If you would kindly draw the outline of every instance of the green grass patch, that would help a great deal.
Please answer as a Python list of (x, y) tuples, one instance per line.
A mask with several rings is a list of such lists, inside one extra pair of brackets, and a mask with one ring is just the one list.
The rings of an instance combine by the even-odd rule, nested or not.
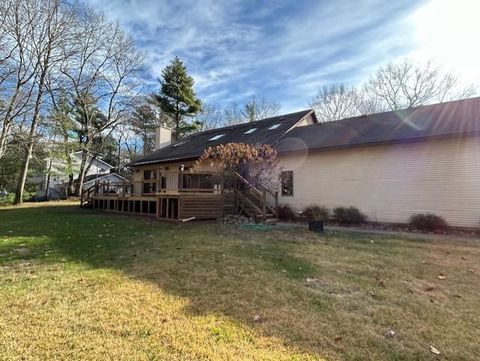
[[(195, 222), (184, 224), (163, 223), (147, 218), (128, 217), (85, 210), (67, 202), (1, 208), (0, 216), (0, 360), (41, 360), (45, 359), (96, 360), (101, 359), (138, 360), (433, 360), (436, 356), (429, 351), (429, 345), (439, 349), (444, 359), (475, 360), (480, 354), (480, 321), (478, 295), (480, 246), (475, 242), (408, 240), (389, 236), (333, 232), (321, 236), (300, 228), (237, 226)], [(388, 330), (395, 330), (395, 337), (387, 337)]]

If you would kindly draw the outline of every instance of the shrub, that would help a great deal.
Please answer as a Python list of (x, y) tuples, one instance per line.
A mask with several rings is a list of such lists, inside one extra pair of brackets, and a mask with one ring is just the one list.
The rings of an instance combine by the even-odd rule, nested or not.
[(323, 206), (320, 206), (313, 204), (304, 208), (302, 212), (305, 217), (309, 220), (319, 220), (328, 221), (330, 216), (330, 212), (329, 209)]
[(278, 217), (281, 220), (292, 221), (296, 220), (297, 217), (295, 212), (289, 205), (285, 204), (282, 204), (277, 207), (277, 211)]
[(356, 225), (366, 222), (367, 217), (356, 208), (354, 207), (337, 207), (333, 209), (333, 219), (341, 225)]
[(430, 232), (438, 230), (444, 230), (448, 229), (448, 225), (445, 220), (441, 217), (434, 214), (426, 213), (418, 213), (420, 214), (415, 214), (410, 217), (409, 224), (410, 228), (422, 231), (426, 231)]

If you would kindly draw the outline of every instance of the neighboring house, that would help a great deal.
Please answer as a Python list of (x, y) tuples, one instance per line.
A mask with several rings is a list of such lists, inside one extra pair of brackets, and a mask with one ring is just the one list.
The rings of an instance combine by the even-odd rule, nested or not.
[[(260, 143), (272, 145), (277, 149), (280, 161), (282, 185), (279, 191), (279, 201), (290, 205), (298, 210), (313, 203), (330, 207), (355, 206), (365, 213), (370, 221), (404, 223), (415, 213), (433, 213), (443, 217), (451, 226), (480, 227), (480, 192), (477, 187), (480, 176), (480, 97), (398, 111), (361, 116), (327, 123), (319, 123), (313, 111), (309, 110), (194, 134), (170, 145), (170, 130), (160, 127), (157, 134), (157, 150), (131, 164), (135, 171), (132, 193), (140, 201), (149, 196), (144, 210), (142, 204), (119, 203), (114, 210), (156, 214), (161, 218), (181, 218), (187, 214), (201, 214), (205, 203), (182, 200), (191, 183), (202, 184), (193, 173), (186, 178), (189, 168), (207, 147), (229, 142)], [(192, 211), (182, 213), (181, 204), (190, 202)], [(171, 216), (162, 217), (165, 208), (176, 210)], [(105, 208), (106, 203), (100, 203), (98, 208)], [(162, 201), (158, 198), (176, 199)], [(247, 196), (243, 203), (250, 203)]]
[[(63, 198), (66, 194), (66, 188), (69, 182), (69, 165), (65, 159), (51, 158), (45, 159), (45, 169), (44, 173), (29, 177), (28, 182), (38, 187), (38, 191), (36, 197), (44, 197), (47, 187), (49, 188), (49, 198)], [(94, 184), (96, 180), (100, 181), (121, 182), (126, 180), (116, 173), (112, 172), (114, 168), (113, 166), (100, 159), (87, 156), (87, 164), (92, 163), (86, 173), (83, 187), (85, 189)], [(72, 163), (73, 179), (76, 180), (79, 175), (79, 171), (81, 163), (82, 151), (71, 153)]]

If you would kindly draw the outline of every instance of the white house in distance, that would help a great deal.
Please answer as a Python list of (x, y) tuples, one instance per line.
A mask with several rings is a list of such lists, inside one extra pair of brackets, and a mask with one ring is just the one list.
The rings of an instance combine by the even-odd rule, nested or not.
[[(31, 177), (27, 180), (31, 184), (36, 184), (38, 187), (37, 197), (44, 197), (47, 187), (49, 188), (49, 198), (63, 198), (66, 194), (66, 188), (69, 182), (68, 169), (68, 165), (65, 159), (47, 158), (45, 161), (45, 169), (44, 173)], [(107, 182), (121, 182), (126, 180), (123, 177), (112, 171), (114, 168), (113, 166), (100, 159), (88, 156), (87, 160), (87, 164), (91, 163), (84, 180), (83, 188), (86, 189), (93, 185), (96, 181)], [(81, 161), (82, 151), (71, 153), (72, 162), (73, 176), (74, 181), (78, 178)]]
[[(231, 190), (222, 189), (224, 196), (215, 198), (218, 181), (206, 174), (202, 179), (188, 168), (200, 157), (206, 148), (226, 143), (269, 144), (277, 150), (282, 170), (278, 201), (299, 210), (313, 203), (328, 207), (353, 206), (365, 213), (371, 222), (405, 223), (415, 213), (432, 213), (443, 217), (451, 226), (480, 228), (480, 97), (396, 111), (365, 115), (326, 123), (320, 123), (312, 109), (274, 117), (254, 122), (210, 130), (194, 134), (174, 143), (170, 142), (168, 129), (159, 128), (157, 150), (133, 162), (133, 191), (130, 200), (119, 198), (113, 201), (100, 198), (93, 205), (99, 208), (115, 211), (156, 214), (157, 218), (218, 217), (232, 209)], [(255, 210), (251, 195), (240, 195), (241, 201)], [(205, 188), (196, 196), (199, 187), (206, 187), (209, 183), (212, 189), (209, 196)], [(256, 211), (262, 208), (261, 203), (257, 203)]]

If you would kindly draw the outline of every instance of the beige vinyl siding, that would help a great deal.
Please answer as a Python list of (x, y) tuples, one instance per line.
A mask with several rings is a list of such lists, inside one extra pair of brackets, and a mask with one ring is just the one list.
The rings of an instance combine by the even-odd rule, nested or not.
[(413, 213), (428, 212), (443, 216), (451, 226), (472, 227), (480, 227), (480, 138), (473, 137), (464, 139), (453, 139), (431, 140), (413, 143), (369, 146), (292, 155), (284, 155), (279, 158), (283, 170), (294, 170), (294, 197), (280, 197), (280, 202), (289, 204), (299, 210), (309, 204), (314, 203), (332, 208), (338, 206), (354, 206), (366, 213), (370, 221), (405, 223)]

